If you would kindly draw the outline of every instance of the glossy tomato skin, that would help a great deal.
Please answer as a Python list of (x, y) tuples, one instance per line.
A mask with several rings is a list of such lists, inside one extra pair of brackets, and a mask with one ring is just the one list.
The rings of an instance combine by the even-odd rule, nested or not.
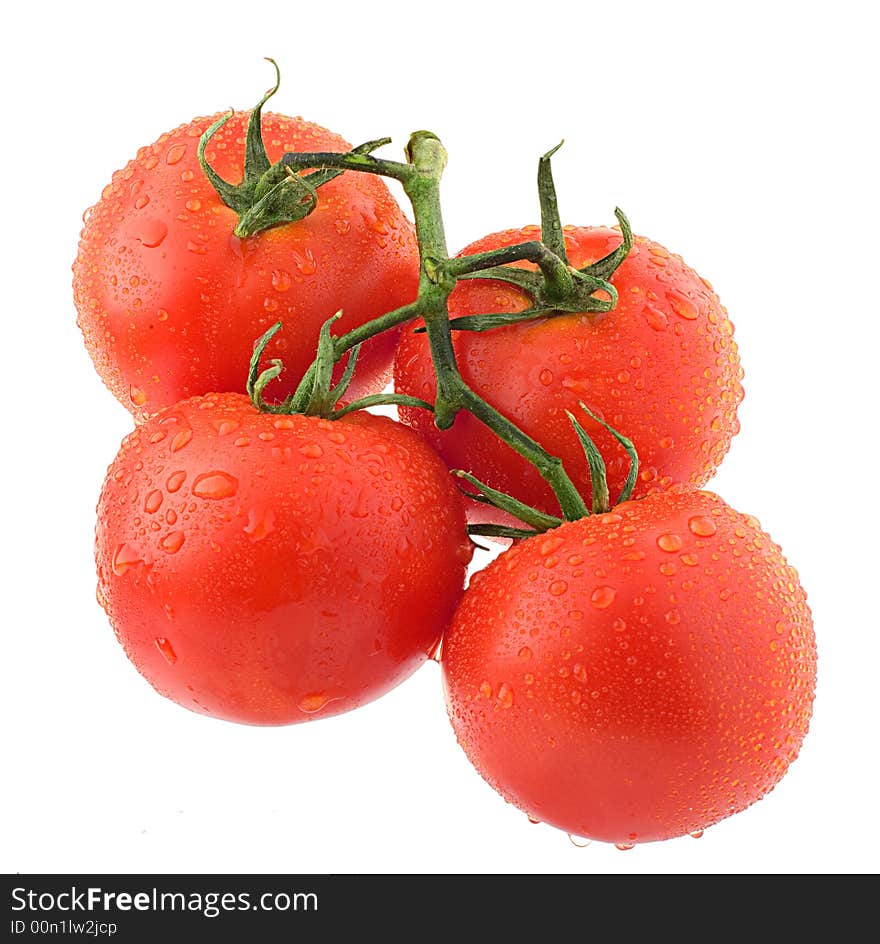
[(459, 741), (481, 775), (507, 799), (535, 818), (577, 835), (627, 845), (694, 833), (748, 806), (773, 788), (797, 754), (808, 728), (815, 685), (816, 653), (811, 617), (797, 574), (753, 518), (740, 514), (708, 491), (657, 495), (618, 506), (611, 513), (574, 522), (514, 546), (473, 579), (458, 608), (442, 650), (448, 710)]
[(410, 430), (384, 417), (355, 413), (339, 421), (258, 413), (241, 394), (211, 394), (164, 409), (134, 430), (110, 467), (99, 502), (96, 541), (98, 597), (131, 661), (160, 693), (193, 710), (228, 720), (254, 724), (285, 724), (333, 715), (369, 702), (408, 677), (436, 645), (461, 594), (470, 547), (459, 495), (440, 459)]
[[(628, 458), (617, 442), (579, 408), (579, 400), (635, 443), (642, 467), (635, 493), (636, 498), (678, 485), (698, 488), (712, 476), (739, 428), (735, 412), (743, 396), (740, 361), (730, 321), (714, 290), (677, 256), (643, 237), (636, 237), (634, 248), (612, 278), (620, 296), (616, 308), (592, 323), (587, 315), (565, 315), (482, 332), (454, 332), (454, 342), (461, 373), (471, 387), (558, 457), (584, 496), (591, 495), (588, 465), (565, 411), (575, 413), (606, 459), (612, 497), (620, 493), (628, 471)], [(560, 510), (551, 491), (538, 472), (469, 414), (460, 413), (450, 431), (438, 432), (427, 412), (405, 407), (400, 416), (438, 449), (450, 467), (466, 469), (487, 483), (550, 513)], [(395, 385), (399, 391), (433, 401), (435, 383), (425, 336), (408, 328), (402, 333), (395, 359)], [(495, 281), (460, 282), (450, 298), (450, 315), (457, 317), (485, 312), (521, 311), (529, 304), (518, 288)], [(565, 240), (571, 263), (579, 268), (606, 255), (620, 244), (621, 234), (613, 229), (566, 227)], [(462, 255), (541, 238), (537, 226), (493, 234), (469, 246)]]
[[(413, 230), (382, 181), (373, 175), (344, 174), (320, 188), (317, 208), (306, 219), (241, 240), (232, 234), (238, 216), (221, 202), (196, 160), (199, 137), (217, 116), (197, 119), (162, 136), (118, 171), (86, 218), (74, 267), (74, 294), (80, 326), (97, 371), (114, 395), (139, 419), (188, 396), (215, 391), (243, 391), (253, 342), (279, 319), (285, 324), (265, 355), (282, 357), (287, 368), (274, 391), (279, 399), (290, 392), (313, 359), (320, 325), (338, 310), (344, 312), (333, 331), (340, 333), (414, 299), (417, 290), (418, 254)], [(351, 146), (339, 136), (306, 121), (268, 113), (263, 116), (263, 134), (269, 159), (276, 162), (286, 151), (346, 150)], [(214, 136), (205, 153), (211, 165), (225, 179), (237, 183), (242, 177), (246, 115), (236, 115)], [(363, 345), (351, 397), (380, 388), (388, 381), (396, 336), (392, 333)]]

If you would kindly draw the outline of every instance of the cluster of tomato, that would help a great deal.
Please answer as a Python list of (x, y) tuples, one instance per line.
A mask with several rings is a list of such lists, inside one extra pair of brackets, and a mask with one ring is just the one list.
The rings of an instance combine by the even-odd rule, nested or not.
[[(700, 488), (713, 473), (735, 435), (742, 374), (732, 326), (712, 287), (663, 247), (639, 236), (613, 277), (617, 306), (600, 318), (569, 314), (453, 336), (459, 370), (469, 386), (556, 456), (585, 497), (591, 494), (590, 468), (568, 414), (582, 403), (633, 440), (642, 463), (631, 500), (516, 542), (463, 587), (473, 548), (466, 523), (485, 519), (486, 506), (463, 497), (448, 469), (459, 468), (549, 514), (560, 513), (551, 489), (533, 466), (466, 412), (442, 432), (425, 409), (402, 407), (400, 422), (359, 410), (337, 418), (262, 411), (242, 392), (254, 343), (277, 320), (284, 326), (270, 343), (287, 368), (272, 387), (283, 399), (311, 365), (321, 324), (338, 309), (343, 332), (413, 300), (420, 275), (414, 229), (378, 177), (348, 172), (323, 184), (314, 211), (299, 221), (239, 239), (235, 213), (219, 198), (199, 162), (199, 142), (217, 116), (193, 121), (159, 138), (116, 174), (87, 217), (74, 268), (75, 298), (84, 339), (101, 378), (138, 421), (109, 469), (97, 509), (98, 597), (131, 661), (160, 693), (195, 711), (246, 724), (288, 724), (345, 712), (382, 695), (440, 651), (448, 709), (460, 743), (483, 777), (533, 819), (623, 846), (696, 832), (755, 801), (775, 785), (796, 755), (808, 727), (815, 681), (815, 650), (810, 615), (796, 574), (757, 523)], [(433, 402), (436, 384), (427, 338), (409, 326), (363, 344), (350, 395), (379, 390), (393, 373), (396, 390)], [(349, 150), (345, 140), (303, 120), (265, 114), (261, 128), (271, 162), (288, 152)], [(459, 283), (449, 299), (452, 317), (524, 309), (529, 299), (514, 285), (485, 278)], [(237, 114), (213, 135), (202, 156), (225, 179), (239, 179), (244, 169), (246, 122)], [(621, 243), (616, 229), (566, 227), (564, 236), (571, 265), (587, 266)], [(603, 424), (584, 421), (607, 460), (607, 484), (616, 496), (628, 475), (627, 455)], [(539, 227), (495, 233), (466, 249), (469, 254), (540, 238)]]

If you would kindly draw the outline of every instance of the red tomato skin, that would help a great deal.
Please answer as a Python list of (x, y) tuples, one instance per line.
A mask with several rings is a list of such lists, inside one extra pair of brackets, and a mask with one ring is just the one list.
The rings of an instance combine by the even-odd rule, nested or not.
[(816, 651), (811, 616), (795, 571), (754, 519), (736, 512), (711, 492), (653, 495), (519, 543), (471, 580), (444, 641), (442, 665), (448, 710), (457, 738), (480, 774), (509, 801), (537, 819), (576, 835), (622, 844), (662, 840), (701, 830), (755, 802), (775, 786), (797, 755), (808, 728), (816, 679)]
[[(462, 377), (479, 394), (560, 459), (585, 498), (591, 494), (588, 464), (565, 411), (573, 413), (595, 441), (606, 461), (612, 498), (621, 492), (629, 467), (624, 449), (579, 407), (579, 400), (634, 442), (641, 462), (635, 498), (677, 486), (699, 487), (713, 475), (739, 427), (735, 412), (743, 395), (739, 355), (727, 313), (709, 284), (659, 244), (637, 236), (632, 251), (611, 279), (620, 294), (616, 308), (592, 324), (586, 315), (565, 315), (482, 332), (454, 332), (454, 345)], [(468, 413), (459, 413), (451, 430), (438, 432), (427, 411), (402, 407), (400, 416), (438, 450), (450, 467), (468, 470), (482, 480), (552, 514), (560, 511), (553, 494), (536, 470)], [(425, 335), (406, 328), (400, 337), (394, 368), (396, 390), (434, 402), (436, 387)], [(487, 312), (524, 310), (530, 302), (518, 288), (495, 281), (460, 282), (449, 300), (452, 318)], [(579, 268), (605, 255), (621, 243), (620, 232), (606, 228), (566, 227), (565, 240), (571, 263)], [(491, 234), (461, 252), (467, 255), (541, 237), (537, 226)]]
[[(344, 313), (333, 329), (337, 335), (416, 298), (419, 255), (413, 229), (379, 177), (347, 173), (320, 188), (317, 208), (306, 219), (241, 240), (232, 233), (238, 216), (222, 203), (198, 165), (198, 138), (217, 116), (196, 119), (162, 136), (117, 173), (86, 217), (73, 270), (78, 323), (97, 371), (112, 393), (139, 419), (187, 397), (214, 391), (243, 392), (253, 344), (277, 320), (285, 325), (267, 349), (266, 357), (282, 357), (287, 368), (272, 392), (280, 399), (290, 392), (314, 358), (320, 325), (338, 310)], [(302, 119), (264, 113), (263, 132), (269, 159), (276, 162), (286, 151), (347, 150), (351, 146), (341, 137)], [(225, 180), (241, 180), (247, 115), (238, 114), (219, 131), (205, 151), (210, 164)], [(388, 380), (396, 335), (395, 331), (364, 344), (350, 398), (381, 389)]]
[(254, 724), (286, 724), (333, 715), (365, 704), (397, 685), (419, 667), (436, 645), (461, 594), (470, 549), (460, 497), (440, 459), (410, 430), (383, 417), (357, 413), (338, 421), (258, 413), (241, 394), (216, 394), (189, 399), (159, 412), (129, 434), (109, 469), (99, 503), (96, 542), (98, 597), (131, 661), (159, 693), (190, 709), (232, 721)]

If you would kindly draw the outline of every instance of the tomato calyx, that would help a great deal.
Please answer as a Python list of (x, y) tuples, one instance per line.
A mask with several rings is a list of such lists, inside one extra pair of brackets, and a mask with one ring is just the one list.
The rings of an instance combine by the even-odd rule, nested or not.
[[(222, 201), (240, 216), (233, 233), (240, 238), (252, 236), (271, 228), (302, 220), (314, 210), (318, 200), (317, 191), (324, 184), (338, 176), (343, 171), (331, 169), (320, 169), (303, 177), (280, 161), (274, 165), (269, 161), (262, 137), (261, 119), (263, 106), (278, 90), (280, 83), (280, 70), (273, 59), (267, 59), (275, 69), (276, 81), (251, 111), (247, 128), (243, 179), (238, 185), (225, 181), (210, 165), (206, 156), (206, 150), (212, 138), (233, 117), (234, 111), (230, 111), (210, 125), (200, 139), (197, 154), (202, 170)], [(367, 142), (353, 149), (349, 154), (368, 154), (391, 139), (381, 139)]]
[(266, 386), (278, 377), (284, 369), (282, 359), (272, 358), (265, 369), (260, 370), (261, 359), (272, 338), (282, 327), (282, 322), (276, 322), (255, 343), (249, 366), (246, 391), (254, 407), (261, 412), (286, 415), (299, 414), (336, 420), (352, 412), (374, 406), (392, 404), (433, 409), (431, 404), (418, 398), (397, 394), (376, 394), (359, 399), (340, 407), (339, 404), (354, 376), (360, 344), (351, 347), (345, 369), (339, 381), (334, 385), (332, 375), (338, 358), (330, 328), (343, 312), (338, 312), (324, 322), (319, 335), (317, 355), (312, 367), (302, 379), (296, 391), (280, 402), (267, 402), (263, 395)]
[(487, 253), (451, 259), (451, 267), (461, 279), (493, 279), (514, 285), (531, 298), (532, 304), (524, 311), (480, 314), (453, 319), (450, 323), (452, 330), (484, 331), (506, 325), (563, 314), (584, 314), (592, 324), (616, 306), (618, 298), (616, 289), (610, 280), (633, 246), (633, 235), (628, 219), (619, 207), (614, 210), (622, 235), (622, 243), (606, 256), (578, 270), (569, 264), (550, 159), (562, 147), (561, 143), (540, 157), (537, 178), (541, 217), (541, 240), (530, 244), (530, 256), (517, 255), (537, 264), (538, 271), (507, 267), (504, 249), (495, 251), (499, 264), (474, 270), (474, 263), (491, 255)]
[[(527, 538), (553, 529), (564, 523), (562, 519), (545, 513), (504, 492), (494, 489), (467, 472), (456, 468), (452, 474), (470, 483), (478, 492), (461, 489), (470, 498), (495, 507), (521, 521), (530, 527), (521, 528), (489, 523), (472, 524), (468, 526), (469, 534), (517, 539)], [(635, 447), (631, 440), (619, 432), (579, 401), (579, 405), (590, 418), (609, 432), (623, 447), (629, 459), (629, 471), (623, 487), (616, 501), (611, 503), (605, 462), (594, 442), (573, 413), (566, 412), (584, 451), (589, 467), (592, 491), (592, 507), (580, 517), (607, 513), (616, 505), (630, 500), (637, 480), (639, 463)]]

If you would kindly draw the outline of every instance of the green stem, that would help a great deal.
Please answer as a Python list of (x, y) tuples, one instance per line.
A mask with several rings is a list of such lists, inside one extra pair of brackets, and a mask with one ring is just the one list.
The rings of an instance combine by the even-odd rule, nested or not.
[(533, 464), (553, 489), (565, 518), (574, 520), (585, 516), (588, 512), (581, 496), (567, 475), (559, 458), (553, 456), (466, 385), (458, 369), (449, 321), (448, 298), (456, 284), (447, 251), (439, 197), (439, 183), (446, 160), (446, 153), (438, 139), (428, 132), (416, 132), (409, 141), (408, 155), (417, 172), (404, 181), (404, 188), (413, 206), (417, 238), (423, 263), (420, 275), (419, 294), (437, 380), (437, 395), (435, 405), (435, 423), (440, 430), (450, 428), (458, 411), (466, 409), (516, 451)]
[(541, 241), (532, 241), (449, 260), (446, 266), (448, 272), (457, 277), (468, 275), (483, 270), (523, 260), (536, 264), (543, 274), (548, 298), (566, 298), (573, 291), (574, 281), (572, 271), (559, 255), (549, 249)]
[[(451, 261), (447, 249), (439, 193), (439, 183), (446, 164), (446, 152), (438, 138), (428, 131), (414, 132), (407, 146), (407, 164), (376, 158), (367, 153), (291, 153), (282, 158), (281, 165), (292, 172), (312, 168), (360, 171), (391, 177), (401, 182), (412, 205), (421, 263), (417, 300), (333, 339), (333, 354), (337, 362), (348, 350), (382, 332), (420, 316), (424, 321), (436, 377), (435, 425), (440, 429), (450, 429), (458, 412), (467, 410), (534, 466), (553, 489), (565, 519), (575, 520), (590, 514), (580, 494), (564, 470), (562, 462), (485, 401), (465, 383), (457, 366), (447, 302), (459, 278), (518, 260), (532, 261), (541, 269), (548, 295), (571, 296), (578, 274), (540, 242), (526, 243)], [(317, 360), (306, 372), (296, 392), (282, 405), (285, 412), (307, 412), (311, 403), (326, 394), (316, 389), (321, 373)]]

